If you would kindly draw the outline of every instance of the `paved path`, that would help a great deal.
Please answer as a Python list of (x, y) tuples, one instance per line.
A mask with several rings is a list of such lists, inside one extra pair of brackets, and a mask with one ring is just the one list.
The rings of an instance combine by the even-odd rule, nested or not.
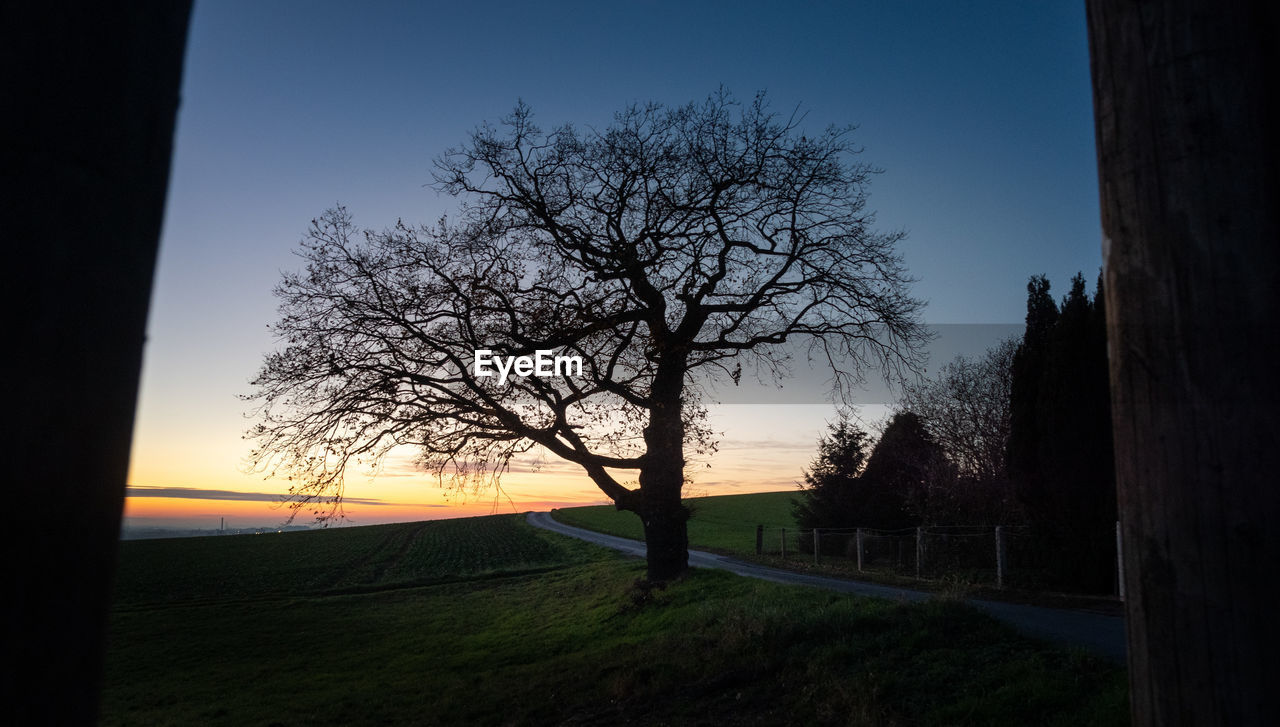
[[(1010, 624), (1026, 635), (1064, 644), (1080, 646), (1121, 663), (1125, 662), (1125, 634), (1123, 618), (1082, 611), (1031, 606), (969, 598), (968, 603)], [(841, 592), (887, 599), (917, 602), (926, 600), (934, 595), (928, 592), (864, 582), (800, 573), (773, 568), (703, 551), (689, 550), (690, 566), (728, 570), (739, 575), (791, 585), (803, 585)], [(551, 518), (549, 512), (532, 512), (527, 515), (528, 522), (535, 526), (617, 550), (643, 558), (646, 552), (643, 542), (587, 530), (563, 524)]]

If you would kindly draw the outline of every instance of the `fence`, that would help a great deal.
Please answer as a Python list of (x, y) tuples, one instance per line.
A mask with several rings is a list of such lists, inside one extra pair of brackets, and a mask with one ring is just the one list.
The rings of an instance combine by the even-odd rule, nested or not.
[[(756, 527), (756, 552), (792, 561), (804, 561), (831, 566), (838, 571), (894, 575), (930, 580), (952, 578), (970, 583), (998, 587), (1044, 588), (1045, 558), (1070, 557), (1069, 553), (1038, 553), (1030, 529), (1024, 526), (994, 526), (932, 525), (890, 530), (863, 528), (827, 528), (813, 529)], [(1088, 543), (1093, 548), (1107, 547), (1114, 551), (1115, 576), (1112, 591), (1123, 600), (1123, 574), (1117, 523), (1114, 538), (1109, 535), (1107, 543)]]

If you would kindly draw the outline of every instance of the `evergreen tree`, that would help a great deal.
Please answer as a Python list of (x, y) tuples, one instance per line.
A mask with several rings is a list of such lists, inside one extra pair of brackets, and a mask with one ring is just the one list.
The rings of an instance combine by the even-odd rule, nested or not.
[(829, 425), (829, 434), (820, 437), (817, 456), (803, 476), (805, 486), (801, 497), (793, 501), (793, 515), (801, 528), (848, 527), (855, 506), (857, 481), (866, 464), (869, 435), (844, 415), (836, 422)]
[(1014, 360), (1011, 400), (1009, 470), (1033, 528), (1042, 563), (1050, 572), (1055, 586), (1101, 592), (1110, 590), (1115, 571), (1112, 530), (1116, 513), (1104, 313), (1100, 289), (1090, 301), (1083, 276), (1077, 273), (1067, 294), (1058, 306), (1049, 298), (1049, 282), (1042, 276), (1033, 277), (1028, 286), (1027, 330)]
[[(933, 502), (944, 496), (955, 479), (955, 468), (948, 462), (942, 449), (929, 435), (920, 417), (911, 411), (895, 413), (868, 457), (869, 435), (846, 418), (841, 418), (820, 441), (818, 456), (804, 476), (805, 488), (801, 498), (793, 502), (793, 514), (801, 528), (842, 528), (863, 527), (888, 530), (910, 527), (927, 519)], [(836, 550), (840, 549), (836, 537), (829, 545)]]
[(872, 452), (859, 482), (859, 501), (853, 514), (855, 524), (882, 529), (900, 529), (930, 521), (955, 481), (955, 470), (947, 460), (943, 450), (928, 433), (922, 419), (914, 412), (902, 411), (894, 414)]
[(1058, 316), (1058, 309), (1049, 292), (1050, 284), (1045, 275), (1031, 277), (1027, 285), (1028, 299), (1024, 337), (1013, 357), (1010, 393), (1010, 430), (1008, 446), (1008, 472), (1015, 482), (1019, 499), (1025, 501), (1027, 492), (1041, 489), (1038, 454), (1043, 432), (1037, 415), (1041, 380), (1048, 356), (1049, 341)]

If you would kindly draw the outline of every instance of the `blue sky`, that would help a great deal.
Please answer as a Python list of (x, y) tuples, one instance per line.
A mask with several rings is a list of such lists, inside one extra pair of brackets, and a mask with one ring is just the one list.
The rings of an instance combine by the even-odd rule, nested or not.
[[(808, 128), (855, 123), (864, 159), (886, 170), (872, 181), (870, 201), (881, 228), (909, 231), (902, 250), (931, 323), (1020, 323), (1028, 275), (1046, 273), (1063, 293), (1070, 275), (1081, 269), (1092, 281), (1102, 260), (1084, 3), (843, 2), (323, 3), (197, 2), (191, 25), (169, 196), (152, 306), (131, 486), (244, 486), (234, 478), (235, 452), (245, 452), (242, 393), (272, 341), (265, 328), (276, 316), (271, 290), (281, 270), (297, 266), (291, 252), (311, 218), (341, 201), (362, 225), (432, 221), (456, 203), (430, 189), (432, 159), (483, 121), (497, 121), (523, 98), (543, 125), (603, 126), (614, 111), (636, 100), (680, 104), (701, 99), (722, 85), (744, 100), (763, 88), (781, 113), (802, 104)], [(179, 466), (146, 468), (161, 456), (231, 471), (226, 480), (185, 475)]]

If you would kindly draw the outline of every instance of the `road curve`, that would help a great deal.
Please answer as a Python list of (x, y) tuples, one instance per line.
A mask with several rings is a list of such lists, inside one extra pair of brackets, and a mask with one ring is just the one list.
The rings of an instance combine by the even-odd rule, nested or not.
[[(1121, 663), (1126, 661), (1124, 618), (1082, 611), (1041, 607), (968, 598), (967, 603), (1009, 624), (1026, 635), (1071, 646), (1078, 646)], [(727, 570), (739, 575), (790, 585), (800, 585), (865, 596), (912, 602), (925, 601), (935, 594), (923, 591), (782, 570), (702, 551), (689, 550), (690, 566)], [(643, 558), (646, 552), (643, 542), (569, 526), (554, 520), (548, 512), (529, 512), (526, 520), (534, 526)]]

